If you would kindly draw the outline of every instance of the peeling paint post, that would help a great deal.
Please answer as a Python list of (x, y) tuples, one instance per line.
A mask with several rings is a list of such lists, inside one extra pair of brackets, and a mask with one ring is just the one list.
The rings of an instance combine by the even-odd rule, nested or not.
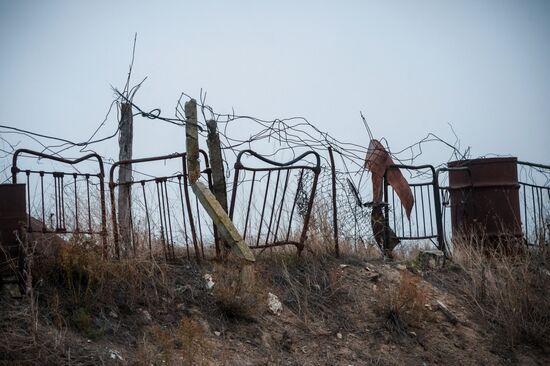
[[(185, 104), (185, 113), (187, 121), (186, 126), (186, 141), (187, 161), (189, 180), (193, 190), (199, 201), (213, 221), (219, 233), (227, 242), (236, 256), (243, 260), (243, 264), (249, 264), (255, 262), (255, 258), (249, 247), (246, 244), (226, 212), (220, 203), (206, 185), (198, 180), (200, 173), (198, 160), (199, 156), (198, 136), (197, 113), (196, 101), (192, 99)], [(249, 266), (244, 265), (241, 272), (242, 276), (249, 277), (248, 273), (250, 270)]]
[[(217, 124), (217, 121), (213, 120), (208, 120), (207, 125), (208, 133), (207, 142), (210, 160), (210, 164), (212, 172), (212, 192), (225, 212), (228, 212), (227, 195), (227, 190), (223, 164), (223, 158), (221, 150), (220, 142)], [(222, 247), (225, 249), (229, 246), (225, 240), (216, 240), (216, 256), (220, 256)]]

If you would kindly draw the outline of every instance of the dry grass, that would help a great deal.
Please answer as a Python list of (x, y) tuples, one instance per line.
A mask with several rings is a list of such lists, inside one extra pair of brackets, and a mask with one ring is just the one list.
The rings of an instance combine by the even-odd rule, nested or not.
[(238, 263), (228, 261), (222, 264), (215, 264), (213, 270), (213, 277), (215, 284), (212, 290), (212, 293), (218, 314), (225, 320), (234, 321), (253, 321), (263, 308), (267, 294), (264, 287), (260, 285), (258, 278), (254, 272), (254, 268), (250, 266), (244, 266)]
[(0, 306), (2, 310), (0, 313), (0, 347), (0, 365), (22, 365), (49, 364), (65, 364), (64, 355), (67, 349), (66, 337), (67, 327), (51, 327), (43, 316), (37, 317), (31, 313), (32, 309), (28, 300), (22, 303), (16, 304), (0, 301)]
[(501, 341), (512, 347), (520, 343), (545, 347), (550, 347), (550, 275), (548, 267), (550, 257), (547, 249), (543, 247), (530, 251), (508, 255), (494, 246), (490, 248), (484, 247), (482, 242), (478, 240), (472, 240), (467, 242), (455, 243), (454, 262), (459, 265), (466, 275), (463, 287), (468, 301), (498, 334), (502, 335)]
[(159, 363), (173, 365), (192, 365), (201, 364), (201, 360), (208, 351), (209, 348), (208, 341), (205, 337), (205, 333), (204, 329), (199, 322), (191, 318), (182, 318), (175, 327), (164, 328), (156, 324), (147, 327), (142, 338), (139, 343), (137, 353), (138, 364), (147, 366)]
[(263, 276), (269, 280), (271, 286), (284, 304), (294, 312), (307, 325), (318, 322), (338, 324), (346, 328), (347, 314), (341, 311), (339, 304), (349, 299), (350, 290), (342, 280), (342, 272), (337, 262), (331, 255), (307, 252), (300, 257), (289, 255), (280, 255), (271, 258), (260, 265), (264, 267)]
[[(308, 239), (306, 245), (309, 251), (317, 254), (324, 254), (335, 255), (334, 231), (333, 212), (332, 205), (320, 204), (316, 201), (313, 207), (308, 230)], [(366, 238), (359, 236), (355, 239), (343, 239), (342, 230), (340, 227), (339, 238), (339, 247), (340, 257), (353, 259), (358, 258), (364, 259), (367, 258), (376, 258), (381, 256), (382, 254), (373, 237), (369, 241), (365, 241)]]
[(429, 312), (425, 306), (428, 302), (428, 296), (427, 291), (421, 283), (421, 277), (408, 271), (402, 271), (400, 279), (398, 284), (390, 284), (386, 287), (378, 290), (378, 307), (377, 311), (385, 318), (385, 325), (387, 329), (399, 335), (406, 335), (409, 327), (419, 328), (421, 323), (429, 318)]
[(166, 265), (158, 263), (152, 259), (115, 261), (103, 258), (96, 246), (78, 245), (67, 243), (40, 242), (37, 238), (31, 238), (22, 243), (25, 253), (25, 279), (26, 295), (22, 300), (14, 302), (4, 299), (0, 335), (6, 342), (0, 342), (0, 360), (17, 360), (17, 362), (33, 364), (38, 360), (53, 364), (65, 364), (73, 357), (78, 357), (70, 349), (79, 348), (67, 334), (74, 331), (91, 340), (101, 338), (107, 330), (101, 323), (113, 308), (116, 312), (131, 312), (139, 306), (153, 306), (161, 304), (160, 297), (166, 298), (172, 296), (174, 286), (168, 278)]
[(40, 257), (33, 271), (35, 278), (40, 280), (45, 285), (45, 289), (54, 291), (52, 297), (56, 295), (61, 296), (65, 305), (76, 307), (86, 306), (88, 308), (111, 306), (133, 309), (139, 304), (153, 305), (159, 302), (161, 294), (166, 296), (172, 291), (166, 273), (168, 267), (164, 264), (148, 258), (115, 261), (103, 258), (99, 252), (75, 245), (67, 245), (60, 249), (59, 257)]
[[(297, 345), (300, 340), (295, 333), (304, 334), (302, 341), (311, 337), (344, 334), (344, 340), (349, 341), (353, 333), (361, 337), (371, 334), (364, 330), (372, 325), (377, 336), (386, 337), (373, 342), (406, 341), (402, 336), (414, 333), (424, 336), (435, 329), (427, 324), (437, 317), (425, 307), (432, 293), (420, 276), (381, 261), (364, 262), (379, 253), (374, 244), (357, 251), (350, 242), (341, 242), (341, 258), (335, 260), (329, 226), (317, 224), (319, 228), (310, 234), (307, 248), (299, 258), (294, 247), (275, 248), (258, 257), (253, 274), (241, 264), (227, 259), (222, 262), (204, 261), (202, 267), (196, 267), (193, 260), (170, 265), (147, 256), (119, 261), (104, 260), (94, 244), (63, 245), (47, 252), (31, 250), (28, 287), (30, 296), (23, 307), (5, 308), (2, 318), (0, 338), (9, 340), (0, 344), (0, 365), (3, 360), (27, 362), (44, 359), (53, 364), (67, 364), (68, 352), (82, 346), (74, 341), (112, 342), (125, 350), (127, 361), (145, 365), (162, 364), (188, 365), (205, 363), (213, 357), (230, 357), (215, 355), (222, 340), (233, 341), (226, 352), (233, 353), (249, 341), (260, 349), (254, 357), (263, 357), (264, 344), (257, 340), (266, 332), (266, 344), (284, 344), (286, 329), (269, 333), (278, 318), (284, 321), (281, 329), (297, 325), (290, 333)], [(510, 258), (497, 251), (489, 256), (484, 249), (473, 250), (471, 245), (455, 251), (454, 261), (460, 265), (466, 297), (493, 328), (489, 334), (501, 333), (511, 346), (523, 342), (548, 345), (550, 322), (548, 294), (550, 282), (546, 253), (527, 253)], [(96, 321), (114, 308), (118, 316), (116, 322), (123, 323), (125, 335), (104, 328)], [(271, 291), (283, 302), (284, 310), (280, 317), (263, 316), (267, 309), (267, 295)], [(85, 360), (87, 355), (100, 349), (82, 348), (79, 355), (71, 354), (72, 360)], [(276, 346), (277, 351), (289, 358), (295, 348), (288, 346)], [(212, 289), (206, 289), (204, 273), (211, 273), (215, 284)], [(323, 338), (319, 344), (332, 347), (331, 342), (342, 342), (340, 338)], [(386, 356), (368, 358), (371, 364), (386, 364)], [(140, 309), (146, 309), (152, 319), (144, 321)], [(376, 283), (369, 276), (373, 271), (380, 276)], [(214, 335), (209, 329), (220, 330), (223, 338)], [(406, 256), (413, 254), (420, 248), (414, 247)]]

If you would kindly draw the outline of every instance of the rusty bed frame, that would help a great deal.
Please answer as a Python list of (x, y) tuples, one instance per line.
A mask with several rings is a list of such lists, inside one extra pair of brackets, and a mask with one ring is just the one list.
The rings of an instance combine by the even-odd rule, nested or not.
[[(17, 185), (17, 177), (19, 173), (24, 173), (26, 177), (27, 213), (27, 221), (26, 230), (30, 233), (37, 232), (47, 234), (100, 234), (102, 242), (103, 254), (107, 255), (108, 248), (107, 241), (107, 227), (104, 182), (104, 167), (102, 158), (96, 153), (89, 154), (73, 160), (43, 153), (27, 149), (19, 149), (14, 152), (11, 171), (12, 175), (12, 183)], [(24, 154), (34, 156), (41, 159), (46, 159), (73, 166), (85, 161), (96, 160), (98, 168), (96, 174), (71, 172), (20, 169), (18, 165), (18, 158)], [(31, 211), (31, 201), (30, 178), (32, 174), (40, 176), (41, 216), (42, 227), (37, 230), (33, 227)], [(46, 176), (52, 176), (54, 180), (55, 228), (49, 229), (46, 224), (44, 181)], [(95, 230), (92, 224), (92, 213), (90, 195), (90, 177), (97, 177), (99, 180), (99, 185), (100, 199), (99, 197), (101, 222), (99, 230)], [(67, 227), (66, 222), (67, 215), (65, 209), (66, 204), (65, 195), (65, 177), (72, 178), (75, 189), (74, 196), (74, 201), (75, 223), (74, 227)], [(86, 184), (86, 198), (87, 228), (80, 227), (79, 222), (79, 209), (77, 193), (77, 178), (85, 178)]]
[[(250, 248), (263, 250), (267, 248), (288, 245), (294, 245), (300, 254), (304, 247), (312, 211), (318, 178), (321, 170), (319, 153), (312, 151), (307, 151), (290, 161), (282, 163), (271, 160), (251, 150), (243, 150), (238, 155), (234, 166), (235, 170), (233, 182), (233, 187), (229, 212), (229, 216), (233, 220), (237, 196), (237, 189), (242, 172), (252, 172), (251, 186), (248, 197), (243, 235), (245, 239), (249, 228), (250, 212), (256, 178), (257, 173), (267, 172), (267, 188), (273, 175), (276, 175), (275, 192), (272, 198), (272, 209), (266, 214), (266, 205), (270, 198), (266, 189), (261, 204), (262, 208), (255, 243), (249, 243)], [(300, 191), (304, 189), (304, 173), (307, 169), (313, 173), (313, 180), (310, 190), (299, 240), (292, 240), (290, 237), (292, 225), (292, 220), (294, 216)], [(296, 191), (294, 196), (287, 229), (280, 241), (278, 235), (283, 209), (283, 203), (287, 192), (290, 173), (295, 170), (300, 171)], [(262, 167), (252, 167), (244, 165), (243, 160), (244, 155), (252, 156), (267, 165)], [(294, 165), (309, 156), (314, 156), (316, 165)], [(260, 242), (265, 217), (269, 217), (265, 241)], [(281, 197), (277, 198), (279, 184), (283, 184)], [(286, 173), (285, 178), (281, 180), (281, 173)]]
[[(190, 235), (197, 261), (205, 257), (200, 216), (198, 214), (196, 227), (191, 202), (186, 157), (187, 153), (176, 153), (174, 154), (120, 161), (114, 163), (110, 169), (109, 178), (109, 186), (111, 202), (111, 217), (113, 228), (113, 236), (116, 256), (120, 258), (120, 224), (117, 220), (117, 208), (115, 188), (123, 185), (130, 186), (138, 184), (142, 187), (142, 195), (147, 225), (147, 242), (150, 255), (152, 255), (152, 236), (150, 211), (145, 190), (145, 185), (150, 182), (155, 184), (158, 201), (162, 249), (166, 260), (172, 260), (176, 259), (174, 247), (174, 235), (168, 195), (168, 182), (176, 180), (178, 185), (179, 201), (181, 208), (187, 258), (190, 259), (187, 225), (189, 226)], [(174, 159), (181, 159), (182, 171), (177, 174), (166, 176), (156, 176), (146, 179), (122, 183), (115, 182), (114, 173), (116, 169), (125, 165), (159, 161), (173, 160)], [(204, 160), (205, 169), (201, 172), (205, 174), (210, 189), (212, 185), (211, 171), (206, 151), (199, 150)], [(213, 228), (216, 250), (218, 252), (219, 241), (215, 225)], [(132, 251), (136, 252), (135, 242), (132, 242)], [(133, 225), (132, 214), (130, 209), (130, 225)]]

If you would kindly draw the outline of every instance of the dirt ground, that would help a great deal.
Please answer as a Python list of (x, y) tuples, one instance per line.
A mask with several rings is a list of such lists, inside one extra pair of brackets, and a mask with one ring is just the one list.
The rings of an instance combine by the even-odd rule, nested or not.
[[(0, 365), (48, 364), (85, 365), (462, 365), (550, 365), (550, 351), (542, 347), (522, 345), (509, 346), (497, 330), (482, 319), (463, 294), (463, 277), (459, 269), (448, 263), (441, 268), (419, 269), (409, 263), (386, 262), (381, 259), (287, 258), (261, 260), (255, 266), (255, 279), (248, 288), (235, 288), (240, 277), (217, 263), (206, 263), (201, 266), (188, 262), (171, 265), (165, 274), (172, 290), (157, 296), (159, 300), (150, 304), (137, 302), (134, 306), (120, 305), (115, 301), (89, 312), (77, 309), (59, 311), (58, 318), (50, 309), (63, 306), (63, 299), (52, 297), (38, 282), (35, 296), (39, 301), (32, 307), (27, 297), (17, 300), (2, 294), (0, 322)], [(282, 303), (282, 312), (271, 311), (268, 305), (268, 293), (274, 294)], [(442, 303), (451, 311), (451, 317), (445, 315), (437, 301)], [(204, 274), (211, 274), (213, 284), (208, 285)]]

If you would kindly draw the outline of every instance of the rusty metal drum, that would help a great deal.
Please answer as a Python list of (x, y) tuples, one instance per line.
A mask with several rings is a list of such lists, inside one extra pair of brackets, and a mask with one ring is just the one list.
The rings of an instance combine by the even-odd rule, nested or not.
[[(487, 158), (449, 162), (447, 167), (451, 168), (449, 175), (449, 181), (451, 205), (451, 216), (453, 235), (475, 234), (494, 244), (505, 240), (508, 244), (511, 240), (517, 244), (522, 237), (517, 164), (517, 158), (511, 157), (503, 158)], [(467, 167), (467, 170), (451, 170), (457, 167)]]

